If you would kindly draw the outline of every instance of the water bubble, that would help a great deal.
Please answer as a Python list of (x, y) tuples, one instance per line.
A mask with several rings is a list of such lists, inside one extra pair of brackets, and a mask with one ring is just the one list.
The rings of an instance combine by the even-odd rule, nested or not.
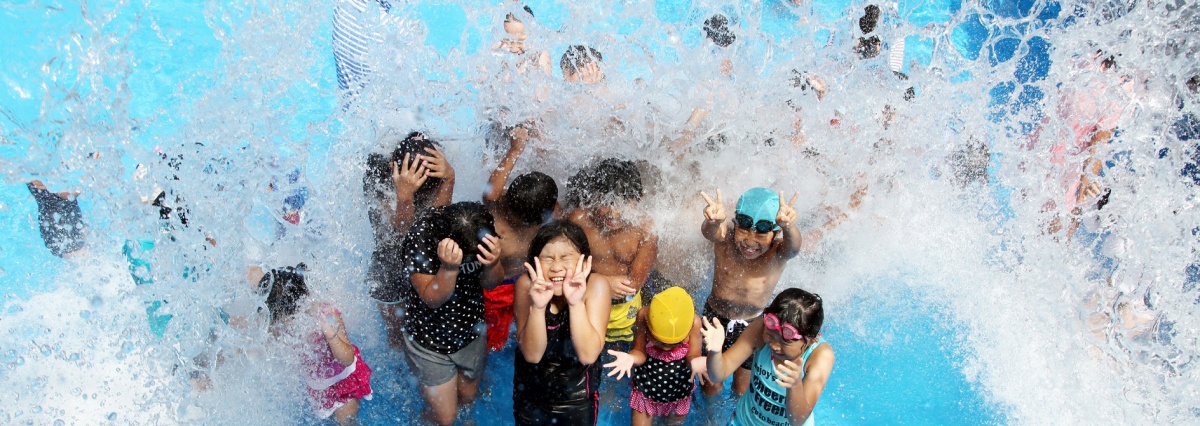
[(92, 307), (95, 308), (99, 308), (103, 306), (104, 302), (103, 298), (98, 295), (94, 296), (93, 296), (90, 302)]
[(40, 405), (36, 405), (30, 409), (30, 412), (33, 414), (38, 414), (42, 412), (42, 408)]
[(92, 311), (86, 310), (80, 311), (80, 315), (79, 313), (80, 318), (85, 319), (90, 319), (92, 315)]
[(48, 357), (52, 355), (53, 351), (51, 347), (47, 344), (42, 344), (39, 348), (39, 349), (41, 353), (44, 357)]
[(64, 421), (60, 419), (56, 419), (53, 424), (55, 426), (65, 426), (65, 422)]
[(124, 343), (123, 341), (121, 348), (122, 352), (127, 354), (132, 352), (136, 348), (135, 347), (132, 342), (126, 341)]
[(82, 393), (82, 389), (78, 387), (71, 389), (71, 395), (76, 396), (80, 396)]
[(106, 418), (110, 421), (115, 421), (117, 418), (117, 414), (116, 412), (112, 412), (108, 414)]

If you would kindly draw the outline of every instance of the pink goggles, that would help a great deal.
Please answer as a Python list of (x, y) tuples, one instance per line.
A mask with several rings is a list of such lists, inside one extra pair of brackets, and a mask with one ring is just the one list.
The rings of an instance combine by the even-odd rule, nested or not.
[(793, 325), (782, 323), (776, 315), (771, 313), (768, 313), (763, 316), (764, 326), (769, 330), (779, 333), (785, 341), (789, 342), (810, 340), (810, 338), (801, 335)]

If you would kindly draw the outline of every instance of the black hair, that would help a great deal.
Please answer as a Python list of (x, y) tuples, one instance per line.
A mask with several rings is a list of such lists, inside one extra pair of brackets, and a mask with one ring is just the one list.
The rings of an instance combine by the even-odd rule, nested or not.
[(873, 58), (879, 55), (881, 47), (881, 39), (877, 36), (872, 36), (868, 38), (860, 38), (858, 44), (854, 47), (854, 51), (859, 54), (862, 59), (868, 59)]
[(820, 296), (798, 288), (788, 288), (781, 292), (763, 312), (776, 315), (780, 321), (795, 326), (798, 332), (803, 336), (810, 338), (816, 337), (820, 332), (823, 321), (823, 304)]
[(578, 73), (580, 69), (591, 63), (604, 60), (601, 53), (590, 46), (582, 45), (572, 45), (567, 48), (560, 60), (560, 66), (565, 76)]
[(504, 199), (508, 211), (522, 223), (529, 226), (542, 224), (548, 220), (553, 212), (558, 196), (558, 188), (553, 178), (543, 173), (534, 171), (517, 177), (510, 184)]
[[(382, 199), (387, 191), (394, 191), (395, 187), (391, 177), (391, 163), (395, 162), (399, 167), (403, 167), (404, 156), (409, 154), (411, 162), (418, 155), (427, 155), (426, 148), (441, 148), (437, 142), (427, 138), (421, 132), (411, 132), (402, 140), (396, 143), (396, 148), (388, 155), (373, 153), (368, 156), (365, 173), (363, 178), (364, 192), (370, 197), (376, 199)], [(420, 186), (414, 194), (414, 205), (417, 211), (421, 211), (430, 207), (436, 194), (436, 190), (443, 179), (430, 177)]]
[(876, 5), (872, 4), (864, 7), (864, 16), (859, 19), (859, 27), (863, 34), (869, 34), (875, 29), (880, 15), (880, 8)]
[(480, 254), (477, 245), (482, 245), (484, 236), (495, 233), (494, 228), (494, 219), (481, 202), (458, 202), (442, 208), (437, 214), (439, 218), (436, 235), (441, 235), (438, 239), (445, 238), (450, 238), (458, 244), (464, 255), (464, 261), (468, 261), (476, 254)]
[(574, 223), (567, 221), (553, 221), (542, 226), (531, 240), (527, 258), (527, 262), (531, 265), (535, 264), (534, 259), (538, 257), (545, 246), (555, 239), (561, 236), (567, 238), (579, 251), (584, 256), (591, 256), (590, 248), (586, 234), (581, 227)]
[(736, 39), (736, 35), (728, 28), (729, 20), (724, 14), (716, 14), (704, 21), (704, 28), (705, 36), (718, 46), (723, 47), (727, 47), (733, 43)]
[(640, 201), (644, 193), (643, 184), (639, 170), (633, 161), (608, 158), (582, 169), (569, 179), (567, 183), (568, 188), (567, 201), (571, 206), (583, 207), (619, 199)]
[(271, 315), (271, 323), (273, 324), (282, 319), (292, 316), (298, 308), (299, 301), (309, 293), (305, 281), (304, 274), (308, 268), (303, 262), (296, 266), (270, 270), (259, 282), (259, 289), (267, 294), (266, 304)]

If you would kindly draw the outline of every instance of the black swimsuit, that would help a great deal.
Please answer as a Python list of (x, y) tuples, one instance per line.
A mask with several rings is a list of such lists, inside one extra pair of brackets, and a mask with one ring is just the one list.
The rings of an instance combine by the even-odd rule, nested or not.
[(38, 206), (38, 222), (41, 235), (45, 245), (53, 255), (61, 257), (65, 254), (81, 249), (84, 245), (84, 226), (82, 213), (77, 201), (73, 199), (65, 199), (44, 189), (35, 188), (31, 182), (28, 187)]
[(600, 362), (585, 366), (580, 362), (571, 339), (568, 307), (564, 307), (558, 314), (552, 314), (548, 308), (546, 312), (547, 334), (547, 346), (540, 362), (536, 364), (527, 362), (519, 350), (515, 357), (513, 398), (514, 402), (514, 417), (518, 425), (595, 425), (597, 416)]

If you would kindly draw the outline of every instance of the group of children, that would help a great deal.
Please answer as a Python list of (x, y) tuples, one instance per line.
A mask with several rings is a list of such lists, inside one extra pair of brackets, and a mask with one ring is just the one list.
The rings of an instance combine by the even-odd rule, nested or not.
[(734, 392), (740, 396), (735, 421), (739, 424), (787, 424), (808, 421), (833, 366), (833, 350), (819, 337), (823, 313), (820, 297), (801, 289), (787, 289), (772, 299), (788, 260), (814, 244), (840, 217), (807, 234), (797, 228), (796, 194), (786, 203), (779, 193), (760, 187), (744, 192), (730, 217), (719, 189), (715, 199), (701, 192), (706, 204), (701, 232), (713, 245), (715, 265), (711, 291), (700, 316), (687, 289), (668, 285), (649, 296), (659, 247), (648, 221), (633, 213), (644, 192), (637, 164), (612, 157), (589, 164), (569, 179), (561, 207), (558, 186), (549, 175), (535, 171), (508, 179), (535, 132), (525, 125), (509, 130), (509, 148), (490, 178), (481, 202), (450, 203), (454, 174), (437, 144), (416, 131), (394, 145), (390, 153), (370, 155), (364, 182), (377, 242), (369, 280), (387, 327), (388, 341), (403, 354), (426, 402), (425, 422), (453, 425), (460, 408), (474, 401), (490, 350), (505, 349), (515, 319), (514, 418), (517, 424), (595, 424), (604, 367), (610, 377), (632, 379), (633, 424), (650, 424), (653, 417), (665, 417), (671, 423), (681, 423), (690, 410), (696, 379), (708, 396), (720, 393), (724, 379), (734, 375)]

